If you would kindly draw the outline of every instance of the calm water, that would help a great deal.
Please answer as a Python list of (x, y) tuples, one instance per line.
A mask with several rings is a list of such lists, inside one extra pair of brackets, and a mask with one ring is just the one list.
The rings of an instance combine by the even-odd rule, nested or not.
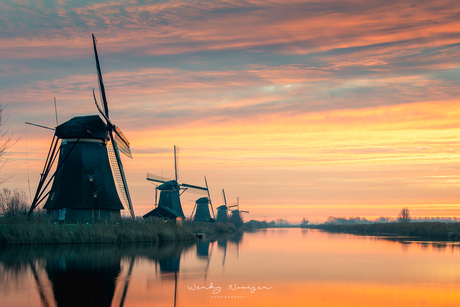
[(0, 306), (280, 306), (460, 306), (460, 245), (436, 243), (397, 242), (371, 237), (364, 237), (342, 234), (330, 234), (314, 230), (290, 229), (269, 229), (210, 241), (201, 241), (191, 244), (173, 244), (161, 246), (133, 246), (121, 247), (107, 246), (39, 247), (17, 247), (0, 250)]

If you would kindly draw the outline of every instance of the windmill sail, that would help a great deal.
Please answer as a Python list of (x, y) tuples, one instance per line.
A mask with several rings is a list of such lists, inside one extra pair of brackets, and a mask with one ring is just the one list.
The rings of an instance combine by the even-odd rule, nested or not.
[(146, 178), (147, 180), (162, 183), (164, 183), (172, 180), (172, 179), (161, 176), (151, 173), (147, 173), (147, 177)]
[(103, 103), (102, 107), (106, 118), (109, 118), (108, 106), (106, 97), (105, 88), (103, 82), (102, 76), (99, 59), (98, 56), (96, 44), (96, 39), (93, 33), (92, 35), (94, 52), (95, 56), (96, 65), (98, 77), (98, 81), (101, 97)]
[(119, 151), (125, 155), (131, 158), (132, 158), (132, 155), (130, 149), (129, 142), (122, 132), (118, 127), (114, 126), (115, 130), (114, 128), (115, 135), (114, 133), (115, 141), (117, 143)]
[(93, 89), (93, 96), (95, 104), (98, 110), (103, 117), (107, 122), (109, 121), (108, 117), (105, 115), (105, 111), (103, 110), (103, 106), (102, 108), (96, 98), (94, 90), (94, 87)]
[(125, 187), (123, 178), (122, 173), (119, 167), (116, 156), (115, 151), (111, 142), (110, 142), (107, 147), (108, 151), (108, 154), (111, 166), (118, 189), (118, 190), (122, 197), (125, 205), (129, 210), (131, 215), (134, 216), (134, 211), (133, 213), (132, 205), (130, 202), (130, 198), (128, 197), (127, 190)]
[(192, 185), (183, 183), (179, 185), (182, 189), (186, 190), (191, 193), (199, 195), (207, 196), (208, 192), (207, 188), (194, 185)]
[(124, 174), (123, 167), (119, 153), (121, 152), (131, 158), (132, 158), (131, 152), (129, 146), (129, 142), (118, 127), (112, 124), (110, 120), (107, 100), (98, 55), (96, 45), (96, 40), (94, 34), (92, 34), (93, 43), (99, 86), (102, 102), (102, 111), (96, 99), (93, 90), (93, 95), (96, 105), (106, 121), (108, 133), (110, 137), (111, 142), (115, 159), (111, 159), (112, 168), (114, 171), (118, 185), (123, 197), (126, 201), (127, 205), (133, 219), (135, 216), (127, 183), (126, 178)]
[(212, 215), (214, 219), (216, 218), (215, 215), (212, 203), (210, 194), (208, 185), (207, 181), (206, 176), (204, 178), (208, 196), (210, 207), (211, 205), (211, 209)]

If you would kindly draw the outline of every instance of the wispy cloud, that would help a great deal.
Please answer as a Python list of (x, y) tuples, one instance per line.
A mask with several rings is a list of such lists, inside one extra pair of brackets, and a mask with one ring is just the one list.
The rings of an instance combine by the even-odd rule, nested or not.
[[(132, 143), (135, 159), (126, 163), (127, 177), (133, 182), (135, 199), (145, 211), (149, 203), (143, 191), (145, 171), (163, 169), (171, 164), (170, 152), (173, 144), (184, 146), (185, 169), (192, 181), (207, 173), (219, 185), (231, 186), (257, 206), (273, 206), (273, 202), (306, 203), (341, 207), (374, 204), (383, 209), (384, 198), (391, 204), (421, 203), (425, 201), (452, 203), (457, 196), (452, 179), (443, 186), (441, 176), (452, 176), (458, 168), (458, 105), (460, 38), (460, 6), (454, 1), (255, 1), (98, 1), (60, 1), (3, 1), (0, 5), (0, 102), (8, 107), (10, 129), (16, 134), (24, 135), (24, 120), (49, 125), (54, 125), (53, 96), (57, 99), (60, 122), (77, 115), (97, 113), (92, 96), (92, 88), (98, 89), (90, 33), (96, 34), (112, 119), (121, 127)], [(24, 163), (26, 147), (23, 138), (10, 153), (11, 159), (3, 171), (15, 173), (19, 185), (23, 185), (25, 174)], [(36, 163), (47, 148), (47, 136), (29, 130), (30, 159)]]

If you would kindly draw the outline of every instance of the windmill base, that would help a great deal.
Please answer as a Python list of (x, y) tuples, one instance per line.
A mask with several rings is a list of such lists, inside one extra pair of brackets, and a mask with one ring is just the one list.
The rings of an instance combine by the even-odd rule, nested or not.
[(120, 221), (121, 217), (120, 210), (89, 209), (78, 209), (65, 208), (61, 209), (48, 209), (47, 214), (51, 221), (55, 222), (76, 223), (116, 223)]

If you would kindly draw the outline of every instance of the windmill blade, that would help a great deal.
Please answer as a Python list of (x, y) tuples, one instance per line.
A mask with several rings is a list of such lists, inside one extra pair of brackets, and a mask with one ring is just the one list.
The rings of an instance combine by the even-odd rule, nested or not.
[(185, 188), (188, 191), (194, 194), (203, 195), (203, 196), (207, 196), (207, 192), (208, 192), (207, 188), (202, 187), (188, 184), (181, 184), (179, 185), (181, 188)]
[(96, 39), (93, 33), (92, 35), (94, 52), (95, 56), (96, 65), (98, 77), (98, 82), (102, 101), (103, 105), (102, 104), (103, 109), (103, 113), (107, 119), (108, 117), (109, 119), (109, 114), (106, 96), (105, 89), (103, 82), (101, 69), (97, 51), (96, 43)]
[(113, 131), (115, 132), (114, 137), (115, 135), (115, 140), (113, 140), (117, 143), (118, 149), (120, 152), (132, 159), (132, 154), (131, 154), (129, 142), (122, 132), (118, 127), (114, 126), (111, 126), (115, 129)]
[(204, 176), (205, 182), (206, 187), (208, 196), (209, 204), (210, 204), (214, 220), (216, 218), (215, 216), (213, 207), (210, 195), (209, 187), (208, 186), (206, 176)]
[(243, 213), (249, 213), (249, 211), (241, 211), (241, 210), (238, 212)]
[(165, 183), (172, 180), (172, 179), (162, 177), (151, 173), (147, 173), (146, 178), (147, 180), (161, 183)]
[(175, 179), (177, 183), (178, 180), (178, 170), (177, 170), (178, 168), (176, 148), (176, 145), (174, 145), (174, 163), (175, 175)]
[(207, 191), (208, 189), (204, 187), (192, 185), (183, 183), (184, 184), (180, 184), (180, 186), (182, 186), (188, 188), (200, 190)]
[(224, 201), (225, 206), (227, 206), (227, 203), (224, 189), (222, 189)]
[(51, 128), (46, 126), (41, 125), (28, 122), (25, 122), (25, 124), (35, 126), (37, 127), (46, 129), (55, 131), (55, 128)]
[(58, 123), (58, 119), (57, 106), (56, 99), (54, 96), (54, 102), (55, 112), (56, 122), (56, 126), (60, 125)]
[[(108, 146), (109, 157), (115, 177), (118, 187), (127, 207), (133, 219), (135, 216), (128, 188), (126, 178), (124, 174), (123, 168), (117, 146), (116, 142), (109, 142), (113, 146)], [(112, 138), (112, 134), (111, 130), (110, 132)]]
[(193, 216), (194, 216), (195, 210), (197, 206), (196, 201), (194, 207), (190, 216), (190, 220), (192, 220)]
[(110, 123), (110, 121), (107, 117), (104, 112), (101, 108), (96, 98), (94, 88), (93, 89), (93, 97), (97, 108), (100, 113), (107, 122), (108, 123)]
[(202, 187), (192, 185), (188, 184), (179, 184), (180, 188), (185, 190), (191, 193), (203, 196), (207, 196), (207, 189)]
[[(51, 180), (46, 184), (47, 177), (57, 157), (59, 152), (58, 147), (59, 138), (54, 135), (46, 160), (45, 165), (41, 174), (40, 180), (33, 200), (30, 208), (28, 214), (30, 216), (35, 208), (41, 203), (41, 199), (43, 194), (47, 188)], [(48, 193), (44, 195), (46, 196), (48, 194)], [(53, 177), (54, 179), (54, 174)]]

